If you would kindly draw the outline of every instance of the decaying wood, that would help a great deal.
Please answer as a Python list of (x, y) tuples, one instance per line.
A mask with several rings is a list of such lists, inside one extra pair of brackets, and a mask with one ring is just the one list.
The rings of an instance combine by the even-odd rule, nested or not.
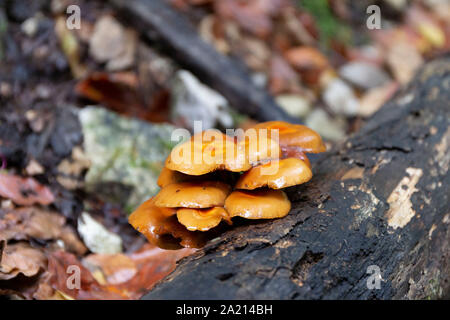
[[(288, 193), (293, 203), (292, 212), (283, 219), (261, 222), (245, 222), (214, 240), (197, 253), (181, 261), (176, 270), (143, 298), (148, 299), (331, 299), (420, 299), (449, 297), (450, 289), (450, 203), (450, 177), (448, 169), (450, 160), (450, 58), (446, 57), (429, 63), (422, 69), (411, 84), (399, 93), (377, 113), (359, 133), (340, 146), (324, 154), (313, 165), (314, 177), (309, 183), (289, 189)], [(374, 283), (371, 278), (378, 266), (380, 273), (380, 288), (368, 287), (367, 282)]]
[(227, 98), (233, 108), (260, 121), (277, 120), (282, 120), (294, 122), (300, 121), (291, 117), (284, 112), (267, 92), (255, 86), (246, 72), (236, 63), (227, 57), (220, 54), (213, 47), (202, 40), (190, 22), (181, 14), (177, 12), (168, 5), (165, 0), (138, 0), (134, 1), (120, 0), (111, 0), (112, 4), (118, 9), (117, 11), (147, 39), (160, 45), (166, 49), (172, 59), (176, 61), (183, 67), (191, 71), (201, 80), (219, 92)]

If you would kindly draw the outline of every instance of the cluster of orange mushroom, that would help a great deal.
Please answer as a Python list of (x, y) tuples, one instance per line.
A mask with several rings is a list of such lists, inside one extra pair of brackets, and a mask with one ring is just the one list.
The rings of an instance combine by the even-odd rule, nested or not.
[(241, 137), (226, 135), (215, 129), (207, 130), (176, 146), (166, 160), (165, 165), (158, 179), (158, 184), (161, 189), (159, 193), (145, 202), (128, 218), (132, 226), (147, 237), (149, 241), (165, 249), (174, 249), (182, 247), (199, 247), (204, 244), (206, 233), (218, 228), (222, 221), (232, 225), (232, 218), (237, 216), (248, 219), (270, 219), (284, 217), (290, 212), (291, 204), (285, 192), (281, 189), (307, 182), (312, 178), (311, 165), (305, 153), (320, 153), (326, 149), (320, 136), (308, 127), (279, 121), (271, 121), (258, 124), (245, 130)]

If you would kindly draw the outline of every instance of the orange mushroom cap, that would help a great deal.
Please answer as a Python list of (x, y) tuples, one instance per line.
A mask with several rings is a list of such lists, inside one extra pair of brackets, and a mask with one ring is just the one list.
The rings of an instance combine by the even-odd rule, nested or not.
[(225, 201), (225, 208), (231, 217), (238, 216), (249, 219), (265, 219), (280, 218), (285, 216), (290, 212), (291, 204), (286, 194), (282, 190), (260, 189), (251, 191), (245, 190), (241, 190), (232, 192)]
[(177, 215), (178, 221), (186, 227), (190, 231), (206, 231), (211, 229), (217, 226), (224, 219), (231, 225), (231, 220), (226, 210), (222, 207), (212, 207), (214, 208), (200, 209), (182, 208), (177, 210)]
[(164, 167), (161, 171), (157, 181), (157, 185), (162, 188), (163, 187), (167, 185), (180, 182), (184, 182), (188, 180), (190, 176), (177, 171), (174, 171)]
[(273, 189), (279, 189), (308, 182), (312, 177), (312, 171), (304, 161), (296, 158), (287, 158), (289, 159), (273, 160), (265, 164), (254, 167), (242, 175), (236, 184), (236, 188), (241, 189), (253, 190), (254, 189), (267, 186)]
[[(247, 130), (243, 139), (237, 142), (237, 146), (240, 151), (245, 153), (248, 163), (252, 166), (262, 163), (269, 160), (281, 158), (281, 150), (280, 145), (275, 139), (271, 139), (267, 134), (267, 132), (258, 130), (252, 130), (254, 131)], [(265, 134), (261, 134), (262, 131)]]
[(177, 221), (175, 215), (177, 210), (170, 208), (160, 208), (155, 206), (154, 202), (154, 198), (150, 198), (138, 207), (128, 218), (130, 224), (138, 231), (145, 235), (149, 242), (164, 249), (178, 249), (182, 247), (188, 247), (199, 248), (204, 244), (204, 240), (200, 234), (189, 231)]
[(170, 184), (162, 188), (159, 193), (155, 196), (154, 201), (156, 206), (173, 208), (177, 207), (196, 208), (208, 208), (216, 206), (223, 206), (225, 199), (231, 190), (230, 186), (224, 183), (216, 181), (203, 181), (201, 182), (186, 182)]
[(303, 152), (310, 153), (318, 153), (326, 151), (326, 148), (319, 134), (313, 130), (303, 125), (293, 124), (281, 121), (270, 121), (266, 122), (260, 123), (247, 130), (254, 129), (268, 129), (269, 134), (271, 134), (270, 130), (278, 130), (279, 138), (279, 143), (282, 148), (289, 146), (296, 146), (302, 149)]
[(198, 134), (194, 135), (191, 139), (175, 147), (167, 159), (165, 164), (168, 169), (191, 175), (202, 175), (219, 169), (237, 172), (248, 170), (251, 167), (246, 158), (239, 153), (234, 138), (226, 135), (215, 129), (210, 129)]
[(309, 168), (311, 168), (311, 164), (309, 159), (306, 155), (302, 150), (302, 148), (294, 146), (287, 146), (282, 148), (282, 159), (291, 158), (296, 158), (304, 161)]

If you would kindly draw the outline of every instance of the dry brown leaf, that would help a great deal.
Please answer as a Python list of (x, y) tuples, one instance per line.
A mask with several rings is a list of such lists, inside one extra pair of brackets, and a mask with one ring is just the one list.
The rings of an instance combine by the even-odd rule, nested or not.
[(395, 82), (391, 82), (380, 87), (374, 88), (368, 91), (362, 96), (360, 100), (360, 104), (358, 114), (364, 117), (369, 117), (379, 109), (394, 93), (398, 89), (398, 84)]
[(28, 244), (23, 242), (20, 242), (15, 244), (9, 245), (3, 250), (3, 254), (0, 265), (0, 280), (8, 280), (14, 278), (20, 273), (27, 277), (31, 277), (37, 274), (41, 270), (45, 269), (47, 265), (47, 260), (44, 254), (41, 250), (33, 248)]
[(15, 203), (21, 205), (32, 205), (36, 203), (44, 205), (49, 205), (54, 201), (54, 197), (51, 191), (47, 187), (42, 185), (32, 178), (24, 178), (5, 173), (0, 173), (0, 196), (10, 199)]
[(268, 36), (271, 32), (273, 27), (272, 17), (278, 14), (283, 6), (287, 4), (285, 0), (268, 1), (266, 0), (251, 0), (247, 1), (231, 0), (222, 0), (220, 1), (215, 1), (214, 4), (215, 12), (221, 17), (227, 19), (231, 19), (235, 21), (245, 30), (259, 37), (264, 38)]
[(303, 81), (311, 85), (315, 85), (319, 82), (321, 73), (326, 70), (330, 68), (328, 60), (320, 51), (313, 47), (302, 46), (300, 47), (295, 47), (290, 49), (285, 52), (285, 58), (296, 70), (300, 72)]
[(278, 55), (274, 55), (271, 59), (270, 64), (270, 76), (269, 89), (272, 94), (276, 95), (285, 92), (296, 92), (301, 90), (300, 80), (297, 74), (290, 65), (286, 62), (284, 58)]
[(85, 253), (87, 249), (79, 239), (74, 230), (70, 227), (65, 225), (66, 221), (65, 217), (55, 212), (48, 211), (34, 207), (24, 207), (5, 211), (0, 217), (0, 238), (8, 240), (12, 239), (17, 240), (23, 240), (31, 238), (46, 240), (51, 240), (62, 239), (67, 250), (81, 254)]
[[(54, 290), (56, 290), (71, 298), (83, 300), (112, 299), (125, 299), (128, 297), (115, 288), (111, 287), (102, 286), (97, 282), (88, 269), (84, 268), (75, 255), (62, 251), (55, 251), (50, 254), (48, 258), (48, 271), (49, 275), (46, 283)], [(79, 289), (70, 287), (66, 284), (71, 283), (71, 279), (68, 278), (75, 274), (67, 271), (70, 265), (73, 269), (74, 266), (79, 268), (80, 284)]]
[(413, 77), (415, 73), (418, 69), (424, 62), (422, 57), (418, 51), (414, 46), (409, 43), (405, 42), (400, 42), (393, 46), (389, 50), (387, 56), (387, 62), (393, 74), (395, 79), (401, 84), (405, 84), (409, 82)]

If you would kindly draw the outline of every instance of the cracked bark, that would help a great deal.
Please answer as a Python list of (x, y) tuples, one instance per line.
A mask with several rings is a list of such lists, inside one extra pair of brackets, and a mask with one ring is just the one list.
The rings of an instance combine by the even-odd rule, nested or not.
[[(293, 204), (291, 213), (283, 219), (256, 222), (246, 221), (211, 242), (195, 254), (182, 260), (174, 272), (157, 285), (143, 299), (393, 299), (449, 298), (450, 294), (450, 236), (449, 232), (450, 216), (449, 194), (450, 130), (450, 57), (443, 57), (424, 66), (409, 86), (401, 91), (376, 114), (360, 132), (341, 145), (319, 157), (313, 164), (314, 177), (309, 183), (288, 189), (288, 194)], [(377, 265), (381, 273), (380, 289), (368, 289), (368, 266)]]

